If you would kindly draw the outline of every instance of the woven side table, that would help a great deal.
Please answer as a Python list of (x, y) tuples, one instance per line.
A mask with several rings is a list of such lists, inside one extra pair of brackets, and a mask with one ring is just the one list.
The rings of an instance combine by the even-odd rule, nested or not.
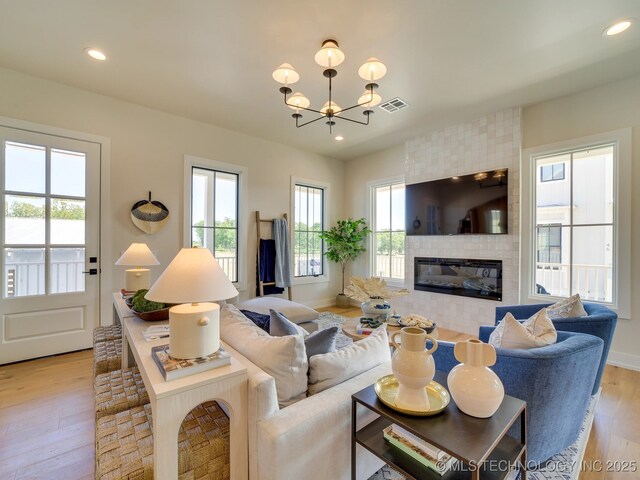
[(97, 343), (107, 341), (111, 341), (122, 338), (122, 327), (119, 325), (112, 325), (106, 326), (96, 327), (93, 332), (93, 341), (94, 347)]
[(108, 340), (94, 344), (94, 378), (100, 374), (107, 373), (121, 368), (122, 364), (122, 339), (115, 339), (113, 340)]
[[(113, 480), (125, 478), (129, 480), (153, 480), (153, 441), (151, 408), (149, 404), (127, 410), (114, 415), (107, 415), (99, 419), (96, 426), (96, 480)], [(216, 402), (206, 402), (193, 409), (186, 417), (179, 431), (178, 440), (178, 480), (226, 480), (230, 478), (229, 445), (229, 420)]]
[(95, 399), (95, 409), (96, 421), (100, 418), (106, 415), (113, 415), (128, 409), (149, 403), (149, 397), (144, 386), (143, 380), (137, 367), (120, 369), (107, 373), (101, 374), (95, 377), (94, 383)]

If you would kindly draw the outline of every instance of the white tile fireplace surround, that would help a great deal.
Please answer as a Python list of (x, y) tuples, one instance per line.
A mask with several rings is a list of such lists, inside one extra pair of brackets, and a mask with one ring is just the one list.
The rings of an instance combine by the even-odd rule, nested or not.
[[(509, 168), (508, 206), (509, 230), (507, 235), (412, 236), (406, 237), (405, 266), (406, 285), (412, 292), (407, 296), (393, 299), (392, 305), (401, 313), (418, 313), (429, 317), (443, 327), (477, 335), (479, 325), (494, 324), (495, 306), (508, 305), (518, 303), (519, 282), (519, 255), (520, 187), (521, 115), (519, 107), (487, 115), (466, 123), (435, 131), (408, 141), (405, 146), (405, 183), (410, 184), (501, 168)], [(469, 298), (413, 290), (414, 257), (433, 257), (495, 259), (503, 261), (503, 302)]]

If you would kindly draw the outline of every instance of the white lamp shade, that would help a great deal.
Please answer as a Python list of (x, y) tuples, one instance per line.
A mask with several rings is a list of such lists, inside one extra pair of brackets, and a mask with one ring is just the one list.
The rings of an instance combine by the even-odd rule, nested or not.
[(183, 248), (175, 257), (146, 294), (145, 298), (152, 301), (177, 304), (184, 303), (196, 303), (223, 300), (237, 296), (238, 292), (219, 265), (217, 261), (209, 250), (205, 248)]
[(361, 65), (358, 71), (359, 76), (365, 80), (371, 82), (379, 79), (385, 76), (387, 72), (387, 69), (385, 65), (377, 59), (371, 56), (363, 65)]
[(341, 107), (338, 106), (335, 102), (331, 101), (331, 104), (327, 101), (320, 110), (321, 113), (326, 114), (327, 111), (330, 107), (333, 111), (333, 115), (338, 115), (341, 111)]
[(303, 94), (299, 92), (295, 92), (295, 93), (291, 95), (287, 101), (287, 105), (292, 109), (297, 110), (301, 108), (305, 108), (309, 107), (310, 103), (309, 99), (306, 98)]
[(361, 96), (358, 100), (358, 104), (366, 104), (362, 107), (372, 107), (378, 105), (382, 99), (374, 90), (373, 95), (370, 90), (366, 90)]
[(296, 71), (291, 65), (287, 63), (283, 63), (273, 72), (272, 76), (276, 81), (285, 85), (289, 85), (295, 83), (299, 80), (299, 75)]
[(338, 66), (344, 61), (345, 57), (344, 53), (339, 49), (337, 43), (331, 40), (323, 42), (322, 48), (316, 53), (315, 60), (317, 64), (324, 67), (331, 68)]
[(132, 266), (144, 266), (159, 265), (160, 263), (145, 243), (132, 243), (130, 246), (115, 263), (115, 265)]

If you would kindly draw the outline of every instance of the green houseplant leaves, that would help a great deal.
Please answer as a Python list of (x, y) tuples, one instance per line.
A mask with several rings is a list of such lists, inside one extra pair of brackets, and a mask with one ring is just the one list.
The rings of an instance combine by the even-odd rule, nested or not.
[(345, 284), (344, 274), (347, 263), (358, 257), (362, 252), (366, 251), (364, 244), (365, 237), (371, 232), (368, 227), (364, 218), (356, 219), (349, 218), (345, 220), (339, 220), (336, 225), (327, 231), (323, 231), (320, 236), (326, 243), (326, 249), (325, 256), (331, 261), (341, 265), (342, 277), (342, 294), (344, 294)]

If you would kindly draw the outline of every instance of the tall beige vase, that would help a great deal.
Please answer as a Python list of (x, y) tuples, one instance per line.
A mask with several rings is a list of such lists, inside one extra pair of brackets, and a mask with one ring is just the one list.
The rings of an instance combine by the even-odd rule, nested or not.
[(481, 418), (487, 418), (493, 415), (499, 407), (504, 397), (504, 386), (496, 374), (488, 368), (496, 363), (496, 353), (493, 346), (474, 339), (456, 343), (454, 350), (455, 358), (462, 363), (453, 367), (448, 376), (448, 387), (452, 397), (460, 410), (470, 416)]
[[(395, 402), (397, 407), (407, 410), (420, 411), (428, 411), (430, 407), (429, 399), (425, 388), (433, 379), (435, 372), (435, 364), (431, 354), (438, 348), (437, 340), (430, 336), (422, 329), (414, 327), (406, 327), (393, 333), (390, 338), (395, 350), (392, 359), (392, 370), (395, 377), (398, 381), (399, 386)], [(427, 340), (431, 341), (433, 345), (430, 349), (425, 348)], [(402, 342), (397, 344), (396, 339), (399, 334)]]

